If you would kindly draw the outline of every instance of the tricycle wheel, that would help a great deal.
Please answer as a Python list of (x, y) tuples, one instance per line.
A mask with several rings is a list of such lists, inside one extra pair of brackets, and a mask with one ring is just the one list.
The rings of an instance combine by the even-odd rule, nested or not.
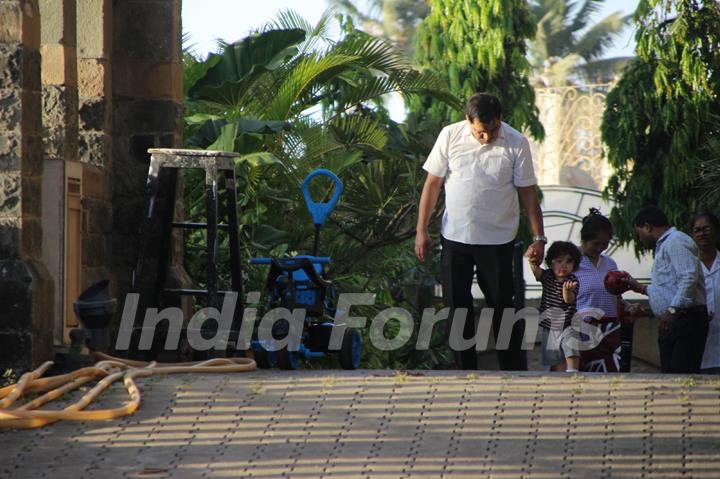
[(351, 329), (346, 327), (346, 328), (343, 334), (343, 339), (339, 355), (339, 360), (341, 368), (348, 370), (353, 370), (358, 368), (360, 364), (361, 350), (361, 340), (360, 333), (355, 329)]
[(261, 346), (258, 350), (254, 350), (254, 358), (258, 368), (265, 369), (273, 368), (272, 367), (270, 356), (270, 353), (263, 348)]
[(277, 356), (277, 360), (279, 368), (283, 370), (295, 370), (299, 368), (299, 357), (297, 351), (289, 351), (286, 346), (276, 352)]

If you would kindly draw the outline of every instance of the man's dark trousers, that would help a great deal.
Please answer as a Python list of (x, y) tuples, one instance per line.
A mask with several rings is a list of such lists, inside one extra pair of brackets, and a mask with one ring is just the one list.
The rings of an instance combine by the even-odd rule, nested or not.
[[(443, 294), (445, 306), (450, 307), (450, 314), (446, 322), (448, 339), (455, 308), (466, 308), (468, 312), (464, 325), (463, 337), (468, 339), (476, 337), (475, 316), (471, 291), (474, 272), (488, 307), (494, 308), (492, 324), (496, 340), (500, 329), (504, 308), (514, 308), (513, 297), (513, 260), (514, 242), (498, 245), (469, 245), (442, 238), (442, 252), (441, 259)], [(522, 347), (522, 341), (524, 333), (524, 320), (519, 320), (513, 326), (510, 343), (507, 350), (497, 350), (499, 366), (501, 370), (527, 370), (527, 361), (526, 354)], [(456, 362), (462, 369), (477, 369), (477, 354), (474, 346), (464, 351), (454, 351)]]
[(661, 369), (662, 373), (699, 373), (706, 341), (708, 329), (708, 314), (705, 306), (696, 306), (683, 310), (679, 310), (671, 323), (669, 331), (665, 334), (660, 333), (658, 339), (660, 355)]

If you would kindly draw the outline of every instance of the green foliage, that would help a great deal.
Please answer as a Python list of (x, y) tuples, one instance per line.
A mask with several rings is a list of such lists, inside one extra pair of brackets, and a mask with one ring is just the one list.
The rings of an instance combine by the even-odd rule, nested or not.
[[(626, 244), (633, 239), (632, 219), (639, 208), (653, 202), (666, 212), (672, 224), (684, 227), (692, 214), (701, 208), (699, 186), (708, 185), (707, 176), (714, 173), (708, 167), (709, 151), (717, 142), (720, 129), (712, 114), (720, 109), (720, 6), (714, 2), (698, 2), (683, 0), (642, 0), (635, 15), (638, 24), (637, 43), (637, 60), (626, 69), (618, 85), (609, 93), (602, 128), (603, 141), (608, 145), (608, 161), (616, 169), (604, 194), (615, 197), (618, 206), (611, 213), (619, 240)], [(718, 202), (703, 206), (718, 209)], [(671, 10), (676, 16), (668, 19)]]
[[(416, 130), (413, 125), (400, 125), (390, 120), (379, 104), (381, 96), (394, 91), (406, 96), (422, 94), (458, 106), (459, 102), (432, 73), (414, 71), (387, 42), (355, 30), (347, 20), (342, 24), (344, 35), (335, 42), (328, 42), (324, 33), (330, 21), (326, 17), (313, 27), (292, 12), (284, 12), (262, 32), (225, 47), (219, 54), (209, 56), (203, 68), (195, 65), (190, 73), (198, 77), (186, 91), (186, 143), (196, 147), (237, 151), (242, 154), (236, 165), (241, 251), (241, 257), (291, 255), (311, 252), (314, 232), (299, 186), (306, 175), (318, 167), (329, 168), (345, 183), (345, 193), (322, 233), (319, 253), (334, 257), (329, 273), (340, 292), (376, 292), (376, 305), (366, 308), (370, 317), (386, 307), (406, 305), (401, 292), (409, 268), (418, 262), (412, 257), (415, 220), (414, 211), (421, 186), (420, 165), (434, 138)], [(186, 175), (186, 210), (190, 220), (201, 221), (204, 214), (203, 179), (201, 171)], [(187, 268), (193, 278), (203, 278), (205, 237), (202, 231), (186, 232)], [(383, 367), (389, 364), (406, 364), (409, 359), (401, 354), (374, 351), (367, 341), (362, 363), (369, 367)], [(265, 267), (251, 267), (247, 272), (247, 291), (259, 290), (264, 286)], [(221, 232), (218, 261), (222, 277), (228, 278), (227, 238)], [(331, 185), (318, 180), (311, 189), (315, 199), (329, 196)]]
[[(720, 135), (709, 135), (707, 142), (700, 149), (701, 158), (700, 173), (700, 182), (699, 186), (701, 203), (710, 206), (716, 213), (720, 208), (720, 176)], [(711, 115), (709, 130), (715, 132), (720, 132), (720, 116), (715, 115)]]
[(0, 387), (8, 386), (17, 383), (17, 378), (15, 372), (11, 369), (6, 369), (0, 377)]
[(585, 81), (597, 79), (607, 81), (607, 77), (614, 74), (627, 59), (619, 58), (597, 60), (612, 43), (613, 37), (620, 33), (631, 21), (631, 15), (624, 16), (619, 12), (614, 12), (594, 24), (590, 23), (592, 16), (600, 10), (605, 0), (585, 0), (581, 5), (571, 0), (532, 0), (529, 5), (537, 23), (535, 39), (530, 44), (530, 61), (534, 75), (542, 84), (549, 86), (565, 86), (570, 75), (580, 73)]
[[(503, 118), (517, 129), (530, 131), (535, 138), (542, 139), (544, 132), (539, 121), (534, 92), (528, 81), (529, 64), (526, 58), (526, 42), (534, 36), (535, 30), (526, 2), (519, 0), (482, 0), (475, 2), (460, 0), (431, 0), (431, 13), (421, 24), (417, 36), (416, 59), (420, 66), (434, 72), (442, 79), (453, 94), (465, 100), (478, 91), (485, 91), (498, 95), (504, 107)], [(411, 109), (441, 124), (464, 119), (463, 110), (427, 97), (411, 103)]]
[(202, 63), (210, 66), (188, 91), (188, 97), (193, 100), (199, 100), (209, 105), (215, 105), (220, 108), (241, 107), (251, 90), (251, 86), (264, 74), (277, 68), (298, 53), (297, 46), (305, 37), (305, 31), (298, 29), (270, 31), (262, 35), (251, 36), (240, 42), (226, 47), (220, 55), (210, 54), (207, 60)]
[(389, 41), (408, 59), (412, 59), (414, 55), (415, 37), (418, 25), (429, 12), (429, 6), (426, 1), (408, 0), (329, 0), (330, 4), (351, 17), (364, 31), (377, 36), (381, 36)]

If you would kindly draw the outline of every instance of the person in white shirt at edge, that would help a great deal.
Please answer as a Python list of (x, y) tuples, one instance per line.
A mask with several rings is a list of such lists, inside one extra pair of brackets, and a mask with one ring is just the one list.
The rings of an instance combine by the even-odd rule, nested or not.
[[(513, 249), (519, 222), (518, 195), (525, 209), (534, 237), (526, 252), (528, 259), (539, 265), (544, 257), (545, 237), (530, 147), (527, 138), (501, 120), (502, 107), (498, 98), (488, 93), (477, 93), (468, 100), (465, 120), (446, 126), (441, 132), (423, 167), (427, 174), (420, 200), (414, 253), (423, 262), (433, 247), (428, 230), (429, 223), (443, 185), (445, 190), (445, 207), (441, 227), (441, 274), (444, 304), (451, 309), (446, 328), (449, 339), (452, 321), (463, 321), (462, 335), (468, 339), (475, 337), (476, 329), (471, 290), (474, 272), (488, 306), (494, 309), (492, 325), (497, 340), (504, 308), (513, 308)], [(522, 347), (524, 321), (514, 323), (508, 349), (497, 351), (500, 370), (527, 370), (527, 359)], [(474, 344), (463, 351), (454, 351), (456, 363), (461, 369), (477, 369), (477, 354)], [(466, 318), (454, 314), (457, 308), (467, 308)]]
[(708, 374), (720, 374), (720, 311), (720, 254), (718, 254), (718, 245), (720, 241), (720, 221), (716, 215), (708, 212), (700, 212), (690, 221), (690, 231), (694, 240), (698, 247), (700, 259), (704, 276), (708, 314), (710, 320), (707, 338), (701, 364), (701, 372)]

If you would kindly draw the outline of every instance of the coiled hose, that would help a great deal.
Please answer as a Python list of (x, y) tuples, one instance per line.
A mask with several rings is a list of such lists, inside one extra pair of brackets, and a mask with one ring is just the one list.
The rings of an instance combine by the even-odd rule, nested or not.
[[(82, 368), (67, 374), (43, 378), (43, 374), (53, 365), (52, 361), (46, 362), (33, 371), (23, 374), (17, 383), (0, 389), (0, 429), (26, 429), (42, 427), (63, 420), (87, 421), (113, 419), (133, 414), (139, 407), (141, 402), (141, 393), (133, 379), (157, 375), (184, 373), (224, 373), (247, 372), (256, 369), (255, 361), (248, 358), (218, 358), (200, 362), (174, 363), (149, 363), (118, 358), (99, 352), (92, 352), (93, 357), (98, 361), (94, 366)], [(95, 399), (114, 383), (122, 378), (130, 399), (121, 407), (88, 411), (84, 409)], [(76, 402), (62, 410), (38, 410), (38, 408), (87, 383), (99, 379), (96, 385)], [(9, 409), (11, 405), (28, 393), (45, 393), (33, 400), (15, 408)]]

